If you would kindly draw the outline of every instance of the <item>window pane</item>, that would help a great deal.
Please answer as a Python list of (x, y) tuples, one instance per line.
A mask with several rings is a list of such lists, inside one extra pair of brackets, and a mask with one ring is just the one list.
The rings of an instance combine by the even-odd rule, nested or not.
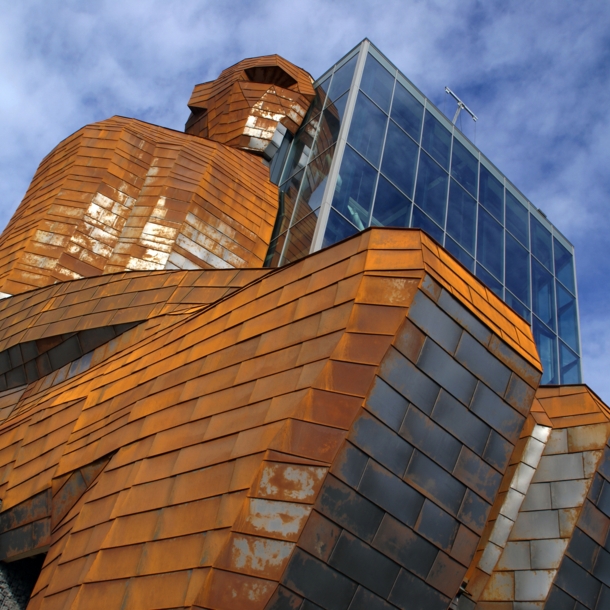
[(333, 157), (335, 146), (329, 149), (310, 162), (305, 171), (305, 174), (297, 208), (292, 224), (296, 224), (300, 219), (305, 217), (313, 211), (317, 211), (321, 205), (328, 174)]
[(293, 142), (287, 159), (284, 173), (281, 181), (285, 181), (294, 174), (304, 168), (309, 158), (313, 141), (317, 127), (318, 121), (315, 119), (299, 130)]
[(377, 167), (379, 163), (387, 118), (362, 92), (359, 92), (349, 132), (348, 141), (355, 148)]
[(503, 210), (504, 206), (504, 189), (502, 183), (492, 175), (490, 171), (481, 163), (480, 170), (480, 179), (479, 200), (484, 206), (496, 219), (502, 223), (504, 218)]
[(422, 152), (420, 157), (415, 198), (415, 202), (434, 220), (440, 225), (444, 227), (445, 212), (447, 196), (448, 180), (448, 175), (426, 154)]
[(320, 125), (312, 152), (311, 156), (314, 157), (334, 144), (337, 140), (347, 100), (348, 94), (346, 93), (334, 104), (332, 104), (325, 109), (322, 115)]
[(332, 205), (361, 230), (368, 226), (369, 217), (377, 174), (376, 170), (364, 160), (348, 146), (346, 146), (342, 163), (335, 189)]
[(478, 211), (477, 251), (476, 255), (477, 261), (483, 264), (487, 270), (494, 274), (497, 279), (503, 280), (503, 230), (501, 225), (497, 222), (480, 205)]
[(530, 260), (528, 251), (519, 244), (508, 232), (505, 237), (505, 279), (506, 287), (524, 303), (529, 306), (530, 300)]
[(444, 232), (436, 223), (431, 220), (427, 215), (416, 206), (414, 206), (413, 209), (412, 221), (411, 226), (417, 228), (421, 228), (432, 237), (440, 244), (442, 245)]
[(559, 340), (560, 363), (561, 371), (561, 384), (576, 384), (581, 382), (579, 367), (579, 357), (574, 353)]
[(279, 204), (278, 221), (275, 223), (278, 229), (278, 233), (282, 233), (287, 230), (290, 224), (299, 191), (300, 186), (304, 176), (304, 170), (301, 170), (300, 172), (292, 176), (289, 181), (283, 184), (280, 190)]
[(389, 110), (394, 82), (394, 78), (370, 53), (367, 58), (360, 86), (362, 90), (386, 112)]
[(535, 260), (532, 259), (532, 308), (535, 314), (548, 326), (555, 330), (555, 310), (554, 283), (552, 275), (541, 265)]
[(458, 260), (472, 273), (474, 270), (474, 259), (464, 250), (450, 237), (446, 235), (445, 242), (445, 249), (449, 252)]
[(575, 293), (574, 268), (573, 256), (558, 240), (554, 238), (555, 276), (573, 293)]
[(319, 94), (321, 101), (324, 102), (331, 82), (332, 75), (328, 77), (316, 88), (316, 90)]
[(371, 224), (377, 226), (409, 227), (409, 223), (411, 207), (411, 202), (403, 195), (388, 181), (380, 175), (375, 198), (375, 202)]
[(502, 284), (495, 278), (484, 268), (479, 264), (477, 264), (476, 272), (476, 276), (488, 286), (499, 298), (503, 299), (503, 291)]
[(532, 215), (530, 218), (531, 230), (532, 252), (536, 258), (546, 266), (549, 270), (553, 270), (552, 261), (552, 246), (551, 233)]
[(409, 197), (412, 198), (414, 185), (417, 160), (418, 146), (392, 121), (390, 121), (383, 154), (383, 159), (381, 169), (384, 174)]
[(426, 111), (425, 116), (423, 136), (422, 144), (425, 150), (431, 154), (446, 170), (449, 166), (449, 158), (451, 139), (451, 135), (432, 114)]
[(317, 221), (317, 214), (310, 214), (290, 229), (288, 235), (286, 248), (284, 254), (283, 265), (295, 261), (309, 254), (311, 244)]
[(328, 94), (328, 97), (332, 102), (339, 98), (342, 94), (350, 88), (355, 67), (358, 55), (356, 55), (334, 73)]
[(504, 299), (507, 304), (515, 311), (529, 322), (530, 322), (531, 318), (531, 313), (524, 304), (507, 290), (505, 290), (505, 295)]
[(556, 384), (559, 382), (557, 372), (556, 336), (547, 328), (534, 316), (533, 327), (533, 332), (534, 338), (540, 357), (543, 368), (543, 375), (541, 380), (541, 384)]
[(475, 197), (477, 196), (478, 168), (478, 161), (459, 141), (454, 138), (453, 145), (451, 171), (452, 176)]
[(358, 229), (346, 220), (339, 214), (335, 210), (331, 209), (326, 229), (322, 247), (324, 248), (340, 241), (358, 232)]
[(287, 235), (287, 231), (273, 240), (270, 245), (267, 256), (265, 260), (264, 266), (273, 268), (279, 266), (282, 249)]
[(453, 237), (457, 242), (472, 254), (474, 254), (475, 242), (476, 204), (474, 199), (452, 179), (450, 182), (449, 201), (447, 217), (447, 233)]
[(573, 350), (578, 351), (578, 327), (577, 320), (576, 299), (557, 282), (557, 309), (558, 327), (559, 335)]
[(325, 85), (328, 86), (329, 80), (328, 78), (323, 84), (316, 88), (316, 94), (314, 99), (307, 112), (302, 124), (306, 124), (308, 122), (313, 118), (319, 115), (323, 107), (326, 96), (326, 89), (321, 88)]
[(397, 82), (395, 88), (394, 96), (392, 104), (391, 117), (412, 137), (418, 142), (420, 138), (423, 112), (423, 105), (412, 96), (401, 84)]
[(524, 206), (507, 190), (506, 193), (506, 228), (529, 250), (528, 212)]

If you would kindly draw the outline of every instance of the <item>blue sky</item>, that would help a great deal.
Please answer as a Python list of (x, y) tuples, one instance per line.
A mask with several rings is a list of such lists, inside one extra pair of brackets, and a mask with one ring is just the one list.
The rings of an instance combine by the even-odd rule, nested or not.
[[(455, 107), (445, 100), (444, 85), (451, 87), (478, 116), (476, 144), (537, 207), (541, 208), (576, 247), (585, 382), (610, 404), (610, 213), (610, 3), (600, 0), (560, 1), (392, 0), (286, 0), (280, 1), (102, 0), (95, 2), (25, 0), (13, 3), (4, 2), (0, 14), (0, 226), (4, 226), (22, 198), (39, 162), (59, 141), (83, 125), (118, 114), (181, 130), (188, 115), (186, 104), (194, 84), (215, 78), (224, 67), (249, 56), (277, 53), (318, 76), (363, 38), (368, 37), (430, 98), (451, 116)], [(464, 119), (464, 131), (473, 138), (472, 128)]]

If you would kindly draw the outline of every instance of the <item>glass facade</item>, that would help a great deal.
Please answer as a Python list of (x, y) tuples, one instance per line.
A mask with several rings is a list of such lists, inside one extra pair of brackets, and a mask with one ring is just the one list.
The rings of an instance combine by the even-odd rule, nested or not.
[(366, 39), (315, 83), (317, 95), (302, 126), (291, 145), (280, 184), (280, 213), (266, 264), (279, 267), (372, 226), (417, 227), (423, 229), (525, 319), (530, 322), (544, 368), (543, 384), (565, 384), (581, 382), (578, 312), (573, 247), (548, 221), (413, 84), (405, 77)]

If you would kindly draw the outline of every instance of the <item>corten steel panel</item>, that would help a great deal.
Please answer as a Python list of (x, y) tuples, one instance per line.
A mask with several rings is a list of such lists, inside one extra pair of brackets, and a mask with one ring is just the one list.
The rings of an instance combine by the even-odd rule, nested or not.
[[(541, 371), (528, 325), (418, 230), (372, 229), (284, 268), (248, 276), (249, 272), (181, 272), (133, 276), (160, 309), (148, 313), (140, 324), (94, 351), (86, 363), (78, 361), (7, 395), (10, 413), (0, 426), (2, 548), (13, 557), (49, 550), (29, 608), (279, 608), (303, 599), (305, 607), (346, 608), (350, 605), (446, 607), (456, 594), (482, 533)], [(100, 276), (28, 293), (37, 302), (45, 291), (75, 290), (48, 294), (48, 312), (72, 307), (113, 292), (127, 276)], [(200, 286), (227, 288), (212, 304), (188, 302), (189, 310), (164, 309)], [(11, 339), (9, 350), (22, 345), (37, 313), (24, 314), (23, 336)], [(7, 299), (6, 312), (14, 316), (19, 308), (9, 308), (13, 298), (29, 313), (26, 294)], [(473, 422), (468, 432), (459, 421), (465, 411)], [(439, 334), (433, 322), (441, 320), (449, 336)], [(17, 535), (20, 546), (3, 546)], [(452, 450), (438, 452), (439, 442)]]
[(192, 111), (185, 127), (187, 133), (207, 138), (254, 153), (263, 154), (280, 122), (294, 135), (302, 122), (309, 106), (315, 95), (312, 84), (313, 80), (309, 74), (277, 55), (246, 59), (223, 71), (216, 80), (195, 86), (188, 104)]
[(212, 141), (154, 126), (132, 119), (116, 117), (80, 129), (54, 149), (42, 162), (22, 202), (0, 238), (0, 290), (11, 295), (63, 280), (129, 270), (193, 269), (260, 267), (266, 254), (278, 206), (278, 188), (269, 182), (268, 170), (259, 158)]
[(540, 387), (521, 437), (515, 450), (469, 573), (465, 596), (460, 599), (459, 608), (491, 609), (499, 606), (517, 609), (523, 607), (556, 609), (581, 607), (595, 609), (607, 608), (610, 592), (610, 575), (608, 531), (610, 527), (610, 505), (606, 488), (610, 489), (609, 448), (610, 420), (608, 407), (584, 385)]

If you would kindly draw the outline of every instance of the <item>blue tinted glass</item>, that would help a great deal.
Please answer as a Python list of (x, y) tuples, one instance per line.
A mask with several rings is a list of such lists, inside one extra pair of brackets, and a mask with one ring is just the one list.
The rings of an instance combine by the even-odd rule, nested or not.
[(441, 167), (430, 158), (429, 156), (422, 152), (420, 157), (415, 198), (415, 202), (436, 222), (440, 225), (444, 227), (445, 212), (447, 196), (448, 180), (448, 176)]
[(519, 244), (508, 232), (505, 236), (505, 281), (506, 287), (524, 303), (529, 306), (530, 284), (530, 263), (528, 251)]
[(573, 256), (558, 240), (554, 238), (555, 276), (573, 293), (575, 293), (574, 268), (573, 261)]
[(502, 183), (492, 175), (490, 171), (485, 166), (481, 164), (480, 169), (480, 177), (479, 200), (484, 206), (496, 219), (502, 223), (504, 218), (503, 210), (504, 206), (504, 191)]
[(445, 249), (449, 252), (472, 273), (474, 270), (474, 259), (453, 240), (448, 236), (446, 236), (445, 241)]
[(453, 145), (451, 169), (451, 175), (476, 198), (477, 195), (478, 171), (478, 162), (474, 155), (469, 152), (464, 145), (454, 138)]
[(446, 170), (449, 166), (449, 159), (451, 140), (451, 135), (432, 114), (426, 111), (425, 116), (422, 145), (426, 151), (430, 153)]
[(478, 215), (477, 246), (476, 259), (499, 280), (503, 280), (503, 230), (501, 225), (496, 221), (479, 205)]
[(348, 146), (346, 146), (335, 189), (332, 205), (336, 208), (359, 229), (362, 230), (368, 226), (369, 217), (377, 174), (376, 170), (363, 159)]
[(304, 170), (302, 170), (291, 177), (288, 181), (284, 183), (280, 189), (278, 220), (276, 221), (277, 233), (282, 233), (287, 230), (290, 224), (299, 191), (300, 186), (304, 176)]
[(476, 203), (474, 199), (452, 179), (450, 182), (448, 212), (447, 215), (447, 233), (453, 237), (458, 243), (472, 254), (474, 254), (475, 240), (476, 208)]
[(531, 245), (533, 255), (549, 269), (551, 272), (553, 268), (552, 261), (552, 241), (551, 234), (533, 215), (530, 216), (531, 234)]
[(346, 91), (350, 88), (355, 67), (358, 55), (356, 55), (334, 73), (328, 94), (328, 98), (332, 101), (336, 100)]
[(286, 232), (272, 240), (264, 265), (266, 267), (278, 267), (280, 262), (280, 257), (287, 234)]
[(418, 146), (392, 121), (390, 121), (385, 142), (381, 170), (386, 176), (408, 196), (412, 199), (414, 184), (418, 150)]
[(504, 301), (515, 311), (529, 322), (531, 319), (531, 313), (519, 299), (518, 299), (507, 290), (505, 290), (505, 294)]
[(316, 94), (314, 99), (307, 112), (302, 124), (306, 124), (311, 118), (315, 117), (320, 114), (326, 98), (326, 89), (321, 88), (325, 85), (327, 86), (329, 82), (328, 78), (323, 84), (316, 88)]
[(334, 144), (337, 140), (346, 105), (348, 95), (347, 93), (338, 99), (336, 103), (329, 106), (323, 111), (318, 131), (316, 137), (315, 143), (312, 150), (311, 156), (314, 157)]
[(296, 212), (291, 224), (296, 224), (299, 220), (314, 211), (318, 210), (321, 204), (327, 178), (334, 152), (334, 146), (317, 157), (310, 162), (306, 169), (300, 194)]
[(555, 330), (555, 310), (554, 281), (552, 275), (541, 265), (537, 261), (532, 259), (532, 308), (535, 314), (548, 326)]
[(528, 212), (524, 206), (507, 190), (506, 193), (506, 228), (529, 250)]
[(559, 341), (561, 384), (576, 384), (581, 383), (579, 367), (579, 357), (574, 353), (560, 341)]
[(413, 209), (412, 221), (411, 225), (413, 227), (422, 229), (432, 237), (440, 244), (442, 245), (444, 232), (441, 228), (416, 206), (414, 206)]
[(387, 119), (386, 115), (361, 92), (359, 92), (349, 132), (348, 141), (355, 148), (378, 168)]
[(566, 342), (573, 350), (578, 351), (578, 327), (577, 320), (576, 299), (557, 282), (557, 309), (558, 331), (560, 338)]
[(290, 229), (288, 233), (287, 242), (282, 263), (286, 264), (304, 257), (309, 253), (317, 221), (317, 214), (310, 214)]
[(386, 112), (389, 111), (390, 104), (394, 82), (394, 78), (370, 53), (367, 58), (360, 86), (362, 90)]
[(284, 181), (297, 172), (304, 168), (309, 158), (317, 126), (317, 122), (315, 119), (300, 129), (292, 143), (287, 159), (284, 172), (281, 180)]
[(411, 202), (403, 195), (388, 181), (380, 175), (376, 193), (371, 224), (377, 226), (409, 227), (409, 223), (411, 207)]
[(324, 237), (323, 242), (323, 248), (336, 243), (358, 232), (358, 229), (346, 220), (339, 214), (335, 210), (331, 209)]
[(477, 264), (476, 272), (476, 276), (486, 284), (499, 298), (503, 298), (503, 293), (502, 284), (495, 278), (484, 268), (479, 264)]
[(557, 372), (558, 367), (557, 363), (556, 336), (534, 316), (533, 325), (533, 332), (534, 338), (539, 354), (543, 368), (543, 375), (541, 380), (541, 384), (556, 384), (559, 382)]
[(412, 137), (419, 143), (421, 130), (423, 110), (423, 105), (412, 96), (401, 84), (397, 82), (395, 88), (394, 96), (392, 104), (391, 117)]

